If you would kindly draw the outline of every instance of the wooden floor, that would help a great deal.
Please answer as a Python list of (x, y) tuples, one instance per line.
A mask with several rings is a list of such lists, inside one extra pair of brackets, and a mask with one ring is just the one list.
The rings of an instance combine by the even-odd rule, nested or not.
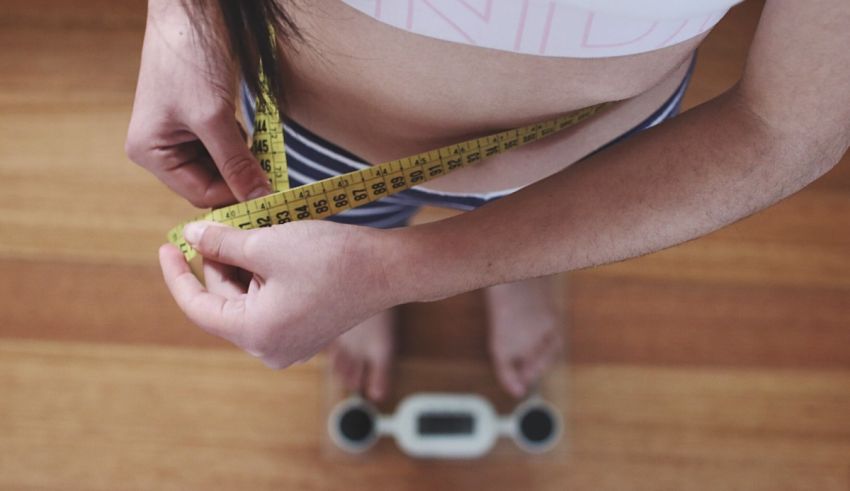
[[(811, 490), (850, 491), (850, 156), (827, 176), (783, 203), (721, 232), (657, 255), (570, 275), (569, 359), (546, 382), (553, 398), (567, 402), (568, 444), (549, 457), (527, 458), (507, 452), (477, 463), (408, 461), (386, 443), (364, 459), (343, 458), (328, 450), (323, 431), (327, 380), (321, 359), (278, 373), (189, 325), (163, 288), (155, 257), (165, 229), (193, 213), (191, 208), (123, 156), (122, 147), (131, 105), (144, 24), (144, 2), (0, 0), (0, 490), (292, 489)], [(481, 297), (469, 294), (434, 304), (407, 306), (403, 313), (399, 393), (457, 379), (488, 394), (494, 391), (484, 348)], [(739, 74), (761, 4), (749, 2), (728, 14), (703, 48), (687, 104), (694, 105), (726, 89)]]

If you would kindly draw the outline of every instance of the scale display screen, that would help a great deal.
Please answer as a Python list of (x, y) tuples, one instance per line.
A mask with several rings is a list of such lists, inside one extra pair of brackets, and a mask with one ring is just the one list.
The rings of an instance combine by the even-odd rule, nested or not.
[(468, 413), (457, 412), (453, 413), (449, 412), (429, 412), (419, 415), (417, 422), (417, 428), (420, 435), (432, 436), (451, 435), (469, 435), (474, 433), (475, 427), (475, 421), (472, 415)]

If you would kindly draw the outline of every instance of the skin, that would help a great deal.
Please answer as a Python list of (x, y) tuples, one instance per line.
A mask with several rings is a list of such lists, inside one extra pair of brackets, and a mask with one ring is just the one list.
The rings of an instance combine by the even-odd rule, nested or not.
[(165, 184), (196, 206), (204, 208), (223, 205), (269, 194), (271, 188), (258, 163), (245, 144), (244, 134), (234, 116), (238, 81), (234, 62), (219, 45), (201, 46), (193, 34), (193, 24), (178, 2), (150, 1), (147, 27), (137, 88), (125, 149), (130, 159), (150, 171)]
[(564, 168), (647, 118), (675, 91), (702, 36), (664, 49), (632, 56), (583, 59), (531, 56), (458, 44), (411, 34), (374, 20), (335, 0), (321, 0), (307, 3), (296, 1), (289, 10), (306, 40), (281, 53), (287, 69), (283, 87), (287, 97), (286, 113), (305, 127), (374, 163), (415, 154), (467, 139), (536, 122), (598, 103), (619, 100), (623, 103), (575, 129), (571, 129), (531, 147), (519, 149), (428, 183), (427, 188), (459, 192), (490, 192), (530, 184)]
[[(507, 156), (528, 170), (545, 167), (545, 177), (514, 194), (475, 211), (428, 225), (384, 231), (323, 222), (297, 222), (262, 230), (240, 231), (202, 222), (186, 229), (187, 239), (204, 255), (211, 270), (206, 286), (200, 285), (175, 247), (165, 246), (159, 251), (164, 277), (179, 306), (201, 328), (230, 340), (277, 369), (309, 357), (346, 330), (388, 308), (406, 302), (435, 300), (469, 290), (627, 259), (696, 238), (763, 209), (806, 186), (837, 163), (850, 144), (850, 31), (850, 5), (844, 0), (808, 2), (768, 0), (741, 81), (724, 94), (668, 122), (572, 166), (574, 155), (585, 155), (565, 138), (540, 145), (537, 151)], [(421, 144), (430, 148), (447, 138), (455, 141), (485, 128), (508, 126), (544, 115), (630, 94), (635, 95), (606, 116), (575, 130), (573, 142), (583, 130), (607, 142), (611, 128), (639, 121), (647, 95), (681, 67), (682, 59), (666, 59), (667, 71), (658, 65), (642, 69), (640, 63), (616, 58), (604, 60), (562, 60), (566, 71), (584, 83), (554, 102), (538, 86), (519, 92), (539, 101), (528, 113), (501, 109), (480, 87), (469, 88), (469, 111), (457, 111), (457, 120), (442, 126), (434, 114), (424, 113), (407, 124), (403, 108), (392, 108), (393, 87), (386, 87), (388, 112), (403, 111), (386, 134), (400, 137), (389, 147), (380, 131), (362, 135), (354, 127), (346, 142), (345, 106), (338, 126), (307, 118), (305, 124), (368, 157), (397, 156)], [(613, 73), (630, 82), (613, 88), (587, 82)], [(539, 80), (559, 67), (554, 63), (534, 73)], [(380, 114), (385, 106), (367, 98), (364, 104)], [(249, 282), (243, 282), (236, 268), (254, 273)], [(288, 252), (269, 258), (268, 249)], [(488, 184), (503, 188), (509, 178)], [(381, 121), (372, 112), (368, 121)], [(405, 133), (415, 138), (404, 144)], [(662, 52), (655, 62), (666, 62)]]
[[(335, 0), (287, 3), (306, 41), (280, 53), (286, 60), (287, 75), (283, 85), (288, 101), (287, 114), (313, 131), (375, 162), (383, 161), (538, 120), (601, 101), (624, 100), (616, 108), (592, 121), (533, 147), (526, 147), (426, 185), (434, 190), (454, 192), (488, 192), (527, 185), (559, 171), (651, 115), (679, 86), (701, 36), (662, 50), (614, 59), (572, 59), (530, 56), (466, 46), (410, 34), (376, 21)], [(519, 398), (529, 391), (562, 351), (565, 317), (558, 293), (564, 277), (552, 276), (484, 289), (488, 331), (488, 346), (497, 380), (509, 394)], [(379, 400), (389, 391), (388, 353), (392, 353), (395, 335), (390, 316), (380, 312), (333, 342), (329, 356), (336, 372), (349, 389)]]

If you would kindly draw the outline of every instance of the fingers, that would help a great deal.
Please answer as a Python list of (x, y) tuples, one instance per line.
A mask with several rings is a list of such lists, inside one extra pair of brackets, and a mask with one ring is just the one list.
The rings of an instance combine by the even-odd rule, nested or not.
[(237, 198), (241, 201), (260, 197), (272, 192), (268, 179), (259, 164), (246, 145), (240, 131), (238, 123), (234, 117), (212, 117), (196, 131), (198, 135), (212, 157), (224, 180)]
[[(172, 137), (165, 146), (152, 146), (150, 141), (157, 141), (158, 137), (153, 137), (131, 126), (126, 145), (126, 153), (132, 160), (152, 173), (172, 190), (185, 198), (196, 207), (205, 208), (226, 205), (237, 201), (227, 184), (218, 172), (212, 159), (199, 140), (185, 140), (185, 138)], [(194, 138), (194, 134), (186, 137)]]
[(333, 369), (348, 390), (354, 392), (360, 391), (362, 385), (363, 367), (363, 361), (358, 359), (353, 358), (343, 349), (337, 348), (332, 349), (332, 361)]
[(237, 201), (231, 190), (221, 177), (214, 172), (201, 161), (186, 163), (174, 168), (165, 170), (153, 170), (154, 174), (172, 190), (185, 198), (197, 208), (207, 208), (221, 206), (233, 203)]
[(183, 233), (187, 242), (204, 257), (220, 263), (239, 267), (255, 273), (257, 266), (249, 257), (248, 242), (253, 231), (245, 231), (209, 221), (201, 221), (187, 224), (184, 228)]
[(227, 299), (206, 290), (192, 273), (181, 252), (174, 246), (169, 243), (160, 248), (160, 262), (164, 278), (169, 290), (177, 303), (190, 320), (206, 331), (239, 344), (238, 335), (244, 322), (244, 302), (239, 299)]
[(234, 266), (227, 265), (210, 259), (203, 259), (204, 283), (209, 292), (230, 299), (235, 299), (246, 293), (248, 289), (248, 282), (243, 281), (240, 274), (243, 270)]

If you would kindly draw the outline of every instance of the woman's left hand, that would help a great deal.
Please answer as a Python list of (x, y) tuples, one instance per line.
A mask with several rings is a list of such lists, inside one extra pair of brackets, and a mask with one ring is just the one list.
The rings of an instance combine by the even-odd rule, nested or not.
[(205, 287), (194, 275), (179, 250), (169, 243), (160, 249), (160, 260), (165, 280), (172, 295), (190, 320), (206, 331), (226, 339), (255, 356), (272, 368), (283, 368), (312, 356), (338, 335), (374, 314), (404, 301), (397, 294), (403, 290), (387, 272), (386, 265), (398, 249), (393, 243), (393, 232), (319, 221), (303, 221), (255, 230), (245, 231), (210, 222), (198, 222), (188, 225), (184, 231), (185, 238), (204, 258)]

